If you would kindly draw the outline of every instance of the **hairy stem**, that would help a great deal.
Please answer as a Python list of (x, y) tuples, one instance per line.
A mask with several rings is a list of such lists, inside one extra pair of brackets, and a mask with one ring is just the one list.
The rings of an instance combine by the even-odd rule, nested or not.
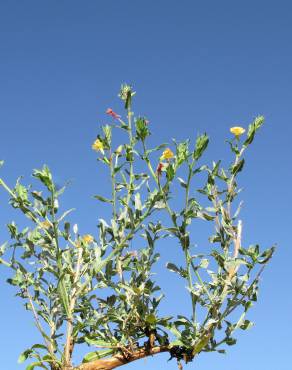
[[(128, 193), (126, 203), (126, 205), (128, 208), (131, 197), (133, 189), (134, 172), (133, 171), (133, 157), (132, 159), (133, 152), (131, 152), (130, 156), (130, 172), (129, 176)], [(131, 149), (131, 151), (134, 147), (133, 139), (132, 126), (132, 118), (131, 105), (130, 103), (127, 109), (128, 126), (129, 142)]]
[(82, 257), (82, 250), (81, 245), (78, 250), (78, 254), (75, 273), (72, 292), (69, 307), (70, 316), (68, 319), (67, 323), (66, 340), (64, 358), (65, 364), (69, 366), (71, 365), (71, 359), (73, 348), (73, 340), (72, 336), (73, 324), (73, 313), (77, 297), (76, 292), (77, 294), (77, 290), (76, 286), (79, 279)]
[(112, 186), (112, 192), (113, 210), (113, 218), (115, 221), (116, 217), (116, 189), (115, 176), (113, 160), (113, 155), (111, 152), (110, 157), (110, 171)]
[(45, 343), (48, 349), (48, 350), (53, 358), (55, 357), (53, 352), (52, 349), (52, 345), (47, 338), (47, 335), (46, 335), (42, 326), (37, 312), (34, 305), (32, 297), (27, 287), (26, 289), (26, 293), (32, 310), (36, 325), (38, 329), (43, 337)]

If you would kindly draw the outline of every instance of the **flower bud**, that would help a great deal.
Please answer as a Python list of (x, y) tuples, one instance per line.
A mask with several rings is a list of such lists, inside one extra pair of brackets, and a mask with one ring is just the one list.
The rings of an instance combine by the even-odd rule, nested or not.
[(78, 225), (76, 224), (74, 224), (73, 229), (74, 234), (77, 234), (78, 232)]

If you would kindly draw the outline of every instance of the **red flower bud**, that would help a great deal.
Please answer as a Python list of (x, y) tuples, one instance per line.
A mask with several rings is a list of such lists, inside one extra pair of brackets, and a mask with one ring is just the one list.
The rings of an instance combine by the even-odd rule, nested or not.
[(106, 112), (106, 114), (110, 115), (111, 116), (115, 119), (118, 119), (122, 117), (116, 113), (110, 108), (108, 108)]
[(161, 175), (164, 165), (165, 164), (160, 162), (157, 167), (156, 171), (159, 177), (160, 175), (161, 177)]

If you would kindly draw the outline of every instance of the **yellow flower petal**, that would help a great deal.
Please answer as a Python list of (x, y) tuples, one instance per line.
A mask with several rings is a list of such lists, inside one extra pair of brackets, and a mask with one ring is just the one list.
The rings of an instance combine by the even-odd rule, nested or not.
[(92, 149), (96, 151), (99, 151), (103, 152), (103, 143), (98, 139), (96, 139), (94, 143), (92, 145)]
[(82, 237), (82, 241), (86, 244), (92, 243), (94, 240), (93, 236), (89, 234), (87, 234)]
[(161, 157), (160, 158), (161, 160), (168, 159), (168, 160), (173, 158), (174, 156), (173, 152), (170, 150), (172, 149), (166, 148), (163, 153)]
[(231, 127), (230, 130), (231, 133), (238, 137), (244, 133), (245, 131), (245, 129), (241, 127), (237, 126), (233, 127)]
[(40, 224), (43, 229), (48, 229), (52, 226), (50, 222), (46, 220), (46, 221), (41, 222)]

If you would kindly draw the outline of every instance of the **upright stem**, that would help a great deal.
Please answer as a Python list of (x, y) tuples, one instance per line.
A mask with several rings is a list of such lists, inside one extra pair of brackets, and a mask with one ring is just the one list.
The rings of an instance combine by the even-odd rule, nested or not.
[(129, 185), (127, 198), (126, 203), (127, 207), (128, 207), (131, 197), (132, 193), (133, 181), (133, 162), (132, 157), (133, 153), (132, 148), (133, 150), (133, 143), (132, 124), (132, 118), (131, 105), (130, 103), (127, 109), (128, 124), (128, 128), (129, 140), (131, 151), (130, 170)]
[(72, 290), (70, 302), (69, 307), (70, 317), (68, 318), (67, 325), (66, 337), (65, 352), (64, 358), (65, 366), (68, 366), (70, 369), (71, 363), (71, 358), (73, 347), (72, 339), (73, 321), (73, 313), (77, 297), (76, 292), (77, 294), (77, 288), (76, 288), (78, 280), (79, 280), (81, 265), (82, 257), (82, 249), (81, 245), (78, 249), (78, 254), (75, 273), (74, 276), (73, 288)]
[(30, 305), (32, 310), (36, 325), (38, 329), (43, 337), (45, 343), (52, 357), (55, 357), (53, 352), (52, 349), (52, 344), (48, 341), (47, 336), (44, 331), (40, 321), (39, 318), (39, 317), (34, 305), (33, 300), (30, 293), (28, 288), (26, 288), (26, 291)]
[(187, 182), (186, 187), (185, 205), (185, 207), (186, 209), (188, 205), (189, 195), (190, 185), (192, 176), (192, 172), (194, 165), (194, 161), (190, 164), (189, 165), (189, 170)]
[(115, 221), (116, 217), (116, 191), (115, 176), (113, 160), (113, 155), (111, 152), (110, 157), (110, 170), (112, 186), (112, 191), (113, 209), (113, 218)]
[[(230, 181), (228, 185), (228, 189), (227, 189), (229, 194), (231, 194), (232, 190), (233, 190), (233, 186), (236, 174), (232, 174), (230, 178)], [(234, 168), (235, 167), (237, 166), (242, 155), (245, 149), (244, 146), (236, 156), (234, 164)], [(230, 197), (227, 203), (227, 211), (228, 213), (230, 219), (231, 217), (231, 204)]]
[[(186, 247), (184, 247), (185, 255), (185, 260), (187, 269), (188, 279), (189, 288), (191, 297), (192, 307), (192, 319), (195, 324), (196, 318), (196, 301), (194, 296), (192, 292), (193, 284), (192, 279), (191, 264), (192, 262), (191, 257), (189, 251)], [(189, 170), (188, 177), (186, 185), (185, 206), (185, 210), (186, 208), (187, 210), (189, 198), (190, 184), (191, 183), (193, 167), (195, 162), (194, 163), (194, 159), (189, 166)], [(185, 215), (184, 218), (185, 220)]]
[[(55, 192), (54, 185), (51, 191), (51, 194), (52, 220), (54, 237), (56, 245), (56, 258), (58, 273), (59, 276), (61, 276), (63, 267), (62, 264), (62, 257), (60, 253), (61, 252), (59, 244), (58, 225), (58, 223), (55, 216)], [(64, 361), (65, 369), (70, 369), (71, 365), (70, 358), (70, 352), (68, 352), (68, 334), (71, 323), (70, 323), (72, 319), (71, 316), (71, 312), (69, 307), (69, 314), (67, 318), (67, 335), (65, 347), (65, 352)], [(61, 280), (60, 283), (61, 288), (64, 293), (67, 294), (66, 288), (64, 284), (63, 280)]]
[[(145, 160), (148, 166), (149, 170), (157, 185), (163, 197), (167, 212), (169, 214), (173, 224), (179, 233), (179, 238), (182, 244), (182, 240), (183, 234), (182, 236), (176, 221), (173, 217), (173, 213), (169, 205), (165, 194), (162, 188), (157, 176), (156, 176), (151, 164), (150, 160), (146, 154), (146, 148), (144, 142), (143, 143)], [(192, 292), (193, 282), (192, 283), (191, 262), (191, 257), (187, 248), (183, 246), (185, 257), (187, 272), (188, 277), (187, 278), (191, 297), (192, 307), (192, 319), (194, 323), (196, 319), (196, 305), (195, 298)], [(194, 165), (193, 161), (189, 166), (189, 171), (186, 190), (186, 205), (187, 207), (189, 196), (189, 189), (192, 176), (192, 170)]]
[(193, 284), (192, 280), (191, 265), (191, 257), (187, 248), (184, 249), (185, 253), (185, 258), (187, 270), (188, 280), (188, 284), (191, 298), (192, 306), (192, 320), (195, 324), (196, 318), (196, 305), (195, 298), (192, 292)]

